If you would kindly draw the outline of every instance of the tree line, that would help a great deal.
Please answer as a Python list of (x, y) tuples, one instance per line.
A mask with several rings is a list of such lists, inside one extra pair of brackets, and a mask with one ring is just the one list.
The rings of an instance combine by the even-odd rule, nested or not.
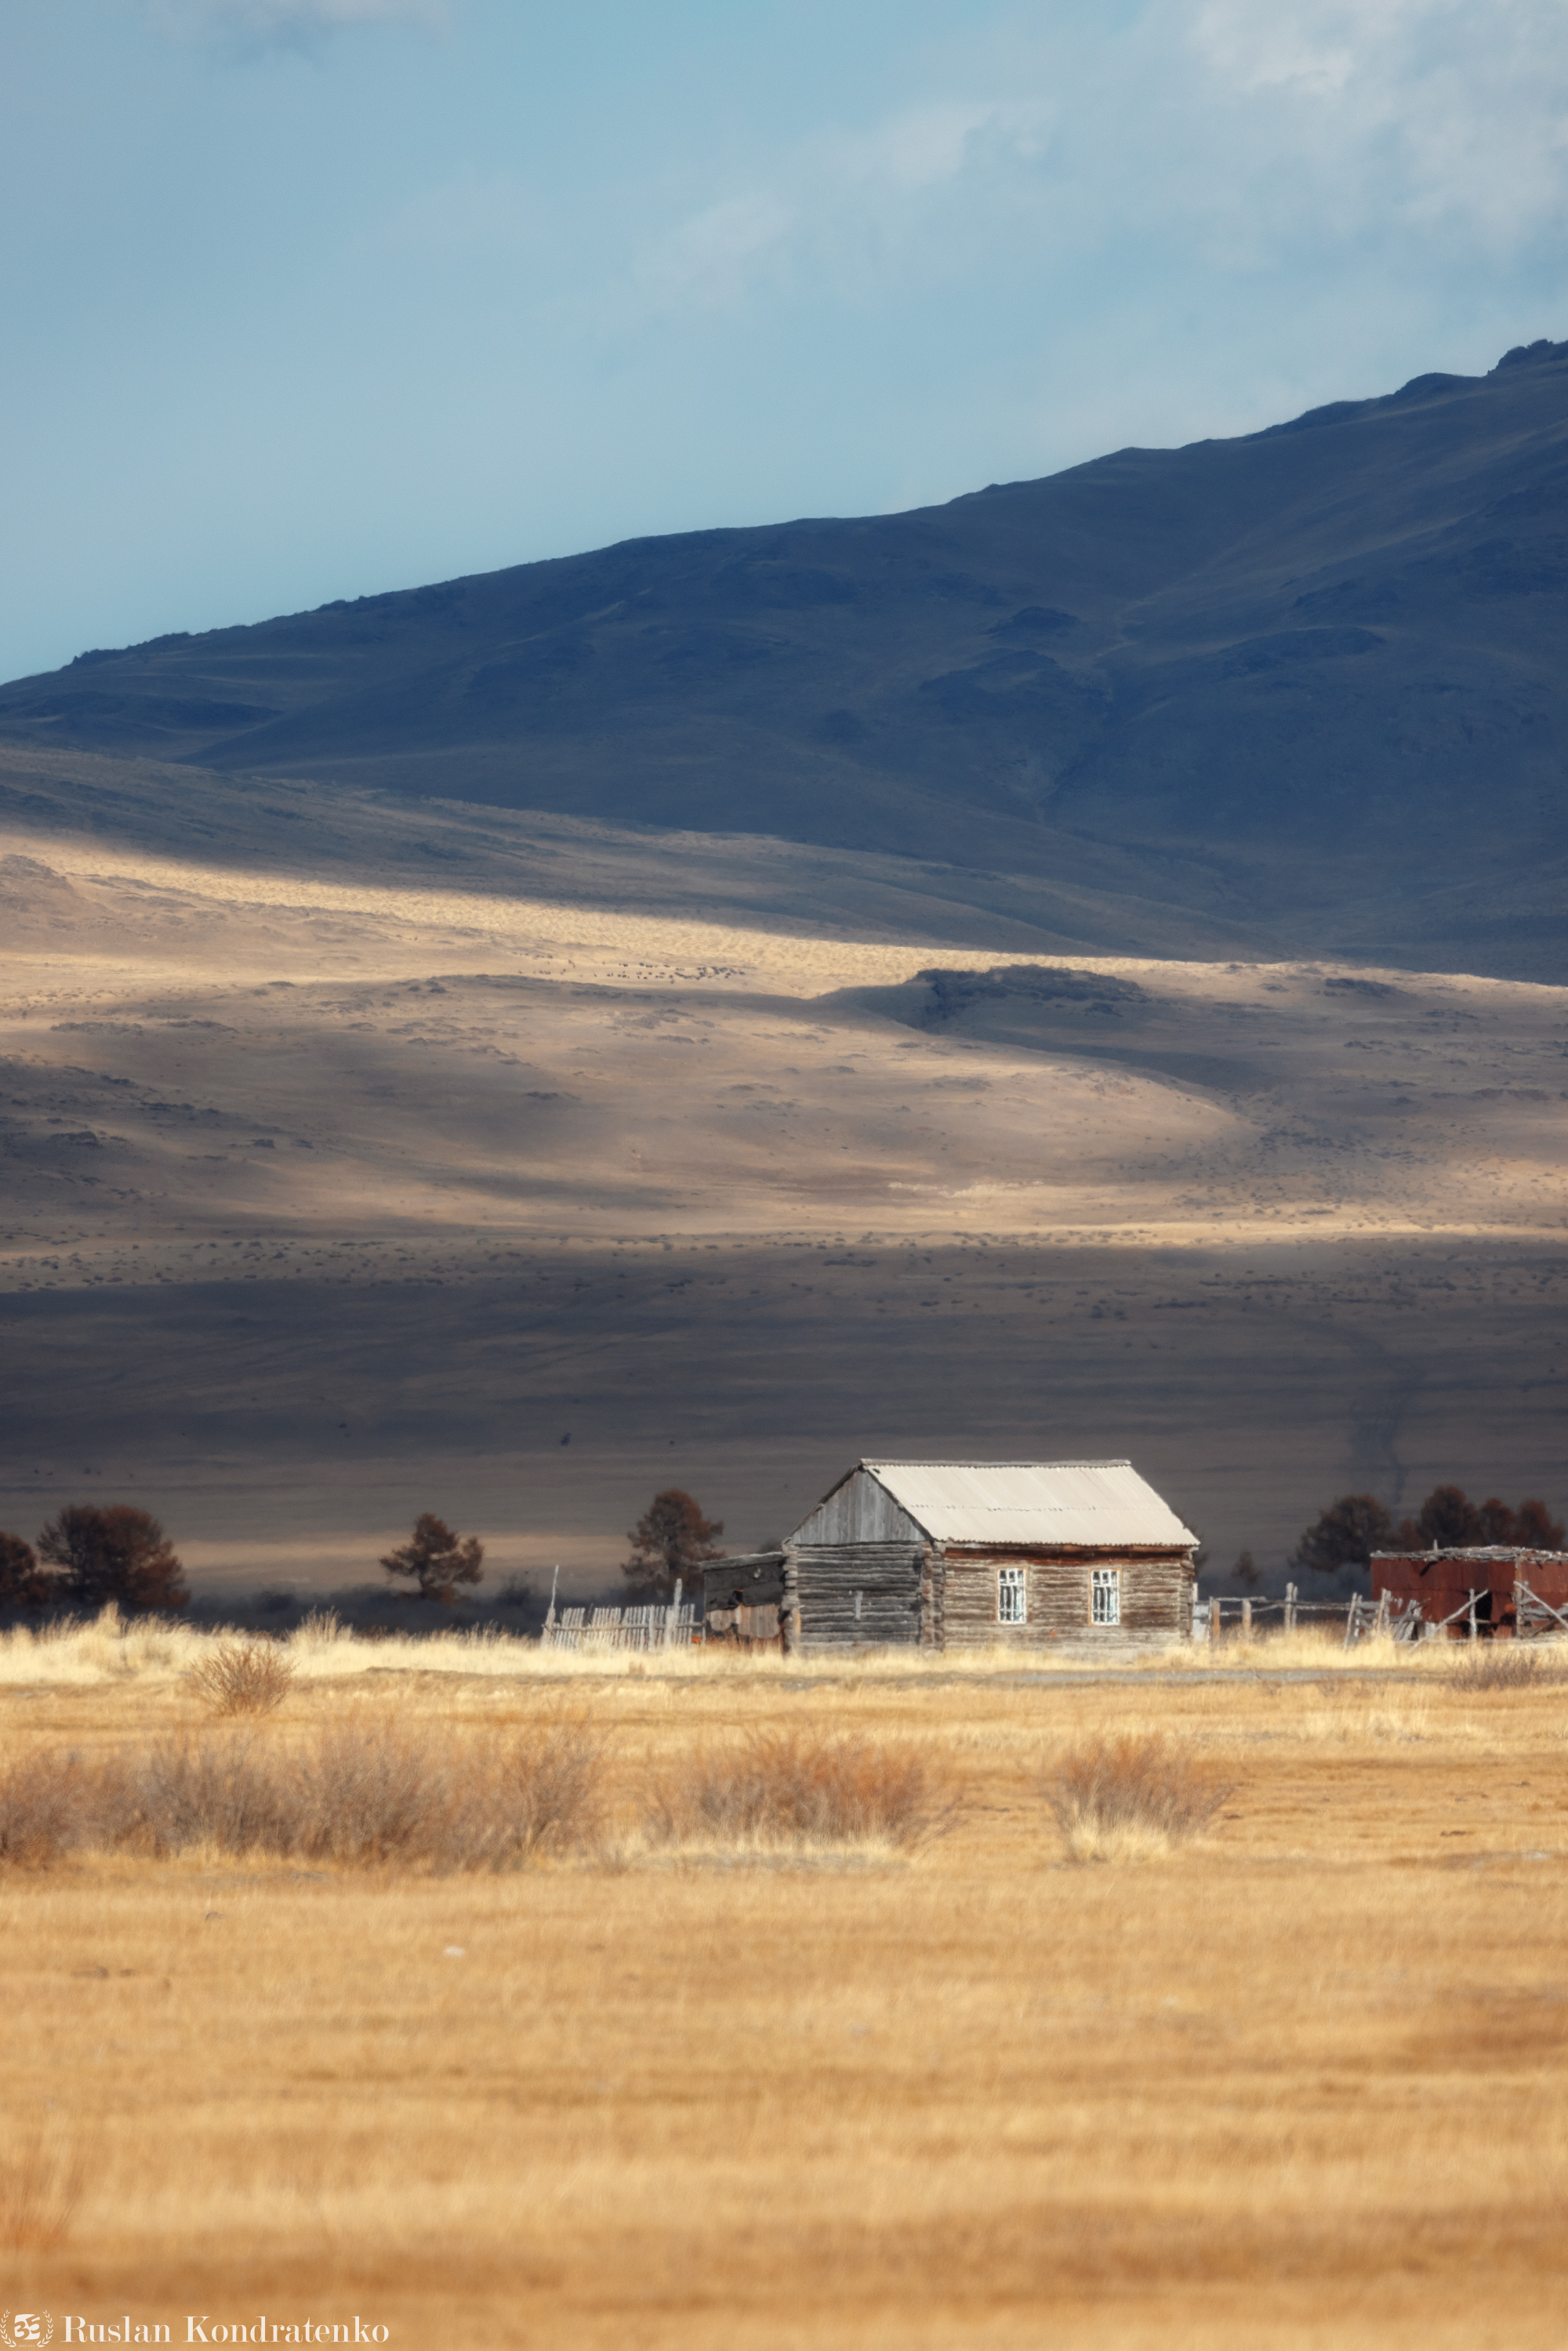
[[(18, 1535), (0, 1531), (0, 1612), (37, 1614), (59, 1608), (94, 1614), (112, 1604), (127, 1614), (174, 1612), (187, 1607), (191, 1597), (182, 1563), (158, 1520), (132, 1505), (72, 1505), (63, 1508), (40, 1532), (36, 1547)], [(703, 1562), (724, 1555), (714, 1547), (724, 1523), (707, 1520), (692, 1496), (682, 1489), (662, 1489), (627, 1537), (632, 1550), (622, 1571), (635, 1590), (667, 1599), (678, 1579), (690, 1590)], [(407, 1542), (382, 1555), (378, 1563), (389, 1576), (409, 1587), (408, 1596), (452, 1607), (461, 1588), (483, 1582), (484, 1546), (476, 1537), (459, 1534), (434, 1513), (421, 1513)]]
[(128, 1613), (178, 1611), (191, 1599), (182, 1563), (156, 1518), (131, 1505), (68, 1505), (41, 1531), (36, 1549), (18, 1535), (0, 1532), (0, 1609), (35, 1611), (62, 1606), (94, 1614), (113, 1603)]
[[(36, 1548), (18, 1535), (0, 1532), (0, 1613), (97, 1612), (112, 1603), (128, 1614), (179, 1611), (191, 1601), (182, 1563), (158, 1520), (132, 1505), (68, 1505), (41, 1531)], [(1568, 1546), (1564, 1525), (1533, 1497), (1511, 1507), (1495, 1496), (1474, 1503), (1458, 1485), (1437, 1485), (1413, 1515), (1398, 1519), (1374, 1494), (1347, 1494), (1332, 1502), (1302, 1533), (1288, 1563), (1293, 1569), (1324, 1575), (1368, 1566), (1373, 1552), (1490, 1546), (1562, 1551)], [(632, 1552), (621, 1569), (633, 1593), (668, 1601), (678, 1581), (695, 1598), (704, 1564), (727, 1556), (718, 1546), (724, 1521), (707, 1520), (696, 1500), (683, 1489), (659, 1491), (627, 1537)], [(484, 1546), (476, 1537), (461, 1535), (433, 1513), (420, 1514), (408, 1541), (382, 1556), (378, 1563), (390, 1577), (409, 1586), (409, 1596), (452, 1607), (461, 1588), (483, 1582)], [(1243, 1552), (1235, 1572), (1247, 1583), (1260, 1580), (1249, 1552)]]
[(1347, 1567), (1367, 1569), (1373, 1553), (1491, 1546), (1562, 1552), (1565, 1543), (1564, 1523), (1552, 1517), (1542, 1500), (1530, 1498), (1512, 1508), (1495, 1496), (1474, 1503), (1458, 1485), (1436, 1486), (1414, 1515), (1396, 1520), (1392, 1512), (1372, 1493), (1340, 1496), (1302, 1532), (1289, 1565), (1315, 1573), (1336, 1573)]

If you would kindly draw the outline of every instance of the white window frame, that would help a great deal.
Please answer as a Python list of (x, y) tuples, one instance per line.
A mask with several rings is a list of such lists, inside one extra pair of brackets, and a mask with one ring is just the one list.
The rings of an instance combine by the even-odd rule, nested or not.
[(1027, 1622), (1028, 1596), (1027, 1569), (1005, 1566), (998, 1570), (997, 1606), (998, 1625), (1021, 1625)]
[(1091, 1622), (1094, 1626), (1115, 1627), (1121, 1623), (1121, 1569), (1096, 1567), (1092, 1570), (1091, 1593)]

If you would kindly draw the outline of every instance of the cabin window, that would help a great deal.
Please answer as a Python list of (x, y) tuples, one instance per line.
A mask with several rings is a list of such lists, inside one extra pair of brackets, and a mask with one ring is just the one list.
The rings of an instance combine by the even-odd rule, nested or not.
[(1026, 1586), (1025, 1571), (1019, 1567), (1003, 1567), (998, 1572), (998, 1619), (1000, 1624), (1022, 1625), (1026, 1620)]
[(1092, 1572), (1092, 1620), (1094, 1625), (1114, 1625), (1120, 1624), (1120, 1570), (1096, 1567)]

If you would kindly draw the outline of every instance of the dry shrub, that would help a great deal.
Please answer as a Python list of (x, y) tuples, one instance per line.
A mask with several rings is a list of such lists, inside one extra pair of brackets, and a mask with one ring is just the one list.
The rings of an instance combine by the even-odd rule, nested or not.
[(1517, 1691), (1543, 1687), (1558, 1677), (1531, 1646), (1511, 1640), (1500, 1643), (1490, 1641), (1470, 1645), (1470, 1653), (1450, 1677), (1450, 1687), (1466, 1695), (1500, 1691)]
[(945, 1778), (921, 1750), (887, 1748), (855, 1736), (821, 1740), (798, 1731), (754, 1735), (737, 1750), (701, 1753), (678, 1781), (657, 1782), (651, 1792), (650, 1819), (654, 1834), (666, 1842), (775, 1846), (883, 1843), (906, 1848), (934, 1831), (950, 1810)]
[(88, 1767), (59, 1752), (32, 1757), (0, 1783), (0, 1863), (45, 1868), (71, 1850), (127, 1847), (162, 1857), (198, 1846), (353, 1866), (391, 1865), (437, 1872), (509, 1868), (583, 1847), (595, 1834), (599, 1818), (599, 1744), (582, 1723), (556, 1720), (510, 1737), (405, 1729), (396, 1725), (343, 1723), (295, 1748), (260, 1740), (252, 1733), (162, 1742)]
[(71, 1752), (42, 1750), (25, 1756), (0, 1777), (0, 1864), (15, 1868), (47, 1869), (74, 1849), (116, 1842), (125, 1818), (121, 1775), (111, 1763), (88, 1763)]
[(1128, 1736), (1088, 1741), (1065, 1754), (1043, 1779), (1043, 1792), (1073, 1860), (1129, 1860), (1160, 1855), (1206, 1829), (1232, 1792), (1232, 1785), (1164, 1736)]
[(78, 2148), (47, 2127), (34, 2130), (0, 2152), (0, 2244), (10, 2250), (54, 2251), (66, 2240), (84, 2185), (84, 2168)]
[(322, 1735), (293, 1829), (292, 1849), (309, 1858), (359, 1865), (400, 1861), (443, 1870), (500, 1869), (561, 1854), (591, 1841), (599, 1819), (599, 1745), (584, 1723), (558, 1720), (506, 1739), (421, 1733), (391, 1727), (340, 1726)]
[(218, 1640), (189, 1674), (189, 1683), (212, 1711), (220, 1715), (265, 1714), (277, 1708), (288, 1694), (298, 1671), (291, 1656), (270, 1641)]
[(288, 1750), (247, 1739), (164, 1743), (149, 1750), (132, 1769), (135, 1840), (164, 1855), (196, 1844), (353, 1866), (396, 1865), (441, 1872), (515, 1867), (586, 1844), (598, 1820), (598, 1745), (582, 1723), (556, 1721), (507, 1739), (353, 1723), (330, 1727), (307, 1747)]

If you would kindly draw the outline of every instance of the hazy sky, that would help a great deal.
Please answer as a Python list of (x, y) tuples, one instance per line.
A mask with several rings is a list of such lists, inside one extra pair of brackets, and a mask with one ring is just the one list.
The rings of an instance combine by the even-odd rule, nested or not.
[(82, 649), (269, 614), (657, 531), (919, 505), (1116, 448), (1234, 433), (1435, 369), (1481, 372), (1515, 341), (1568, 335), (1568, 0), (5, 0), (0, 15), (0, 209), (5, 352), (0, 384), (5, 449), (0, 677), (53, 665)]

